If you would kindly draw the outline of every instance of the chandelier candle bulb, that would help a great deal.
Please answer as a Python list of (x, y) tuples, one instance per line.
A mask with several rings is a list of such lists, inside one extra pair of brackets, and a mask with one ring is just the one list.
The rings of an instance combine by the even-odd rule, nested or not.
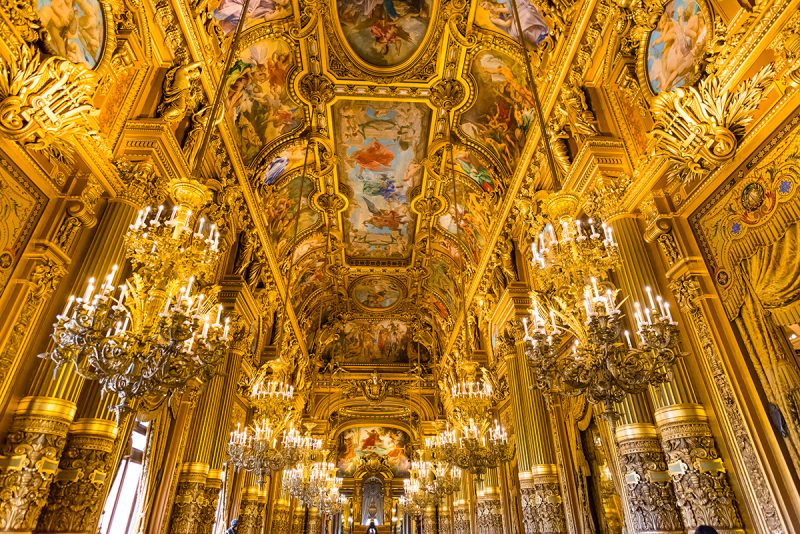
[(670, 310), (670, 304), (669, 302), (665, 302), (665, 314), (670, 324), (678, 324), (674, 322), (673, 321)]
[(650, 286), (646, 286), (645, 289), (646, 293), (647, 293), (651, 309), (655, 309), (655, 303), (653, 297), (652, 291)]
[(627, 344), (629, 348), (633, 348), (632, 341), (631, 342), (630, 332), (627, 330), (625, 330), (624, 333), (627, 343)]

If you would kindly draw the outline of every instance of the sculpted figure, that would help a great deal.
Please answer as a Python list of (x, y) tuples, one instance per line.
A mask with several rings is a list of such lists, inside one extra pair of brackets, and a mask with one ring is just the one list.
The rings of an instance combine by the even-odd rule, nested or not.
[(186, 114), (190, 107), (193, 99), (192, 94), (192, 88), (194, 81), (199, 78), (201, 63), (196, 62), (188, 64), (175, 66), (168, 71), (165, 77), (162, 90), (163, 98), (158, 108), (158, 112), (161, 117), (170, 122), (182, 119)]

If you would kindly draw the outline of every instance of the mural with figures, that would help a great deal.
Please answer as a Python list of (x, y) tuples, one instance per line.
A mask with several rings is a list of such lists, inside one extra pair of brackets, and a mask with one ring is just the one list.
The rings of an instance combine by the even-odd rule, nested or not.
[(49, 39), (49, 44), (56, 54), (62, 56), (75, 63), (83, 63), (93, 69), (101, 59), (105, 37), (105, 26), (102, 8), (98, 0), (38, 0), (38, 13), (41, 25), (47, 32)]
[(280, 151), (268, 160), (261, 175), (261, 181), (262, 185), (270, 186), (275, 184), (280, 178), (295, 169), (303, 167), (304, 161), (310, 169), (314, 165), (313, 153), (309, 153), (308, 159), (306, 159), (306, 147), (304, 143), (300, 145), (293, 145)]
[[(502, 32), (518, 42), (519, 34), (514, 18), (511, 4), (509, 0), (480, 0), (477, 7), (475, 21), (478, 26), (487, 29)], [(526, 41), (533, 44), (539, 44), (548, 36), (550, 31), (548, 26), (537, 7), (529, 0), (518, 0), (516, 2), (523, 34)]]
[(303, 118), (303, 109), (292, 101), (288, 89), (289, 74), (295, 65), (294, 52), (284, 40), (264, 40), (243, 51), (242, 56), (237, 59), (228, 75), (227, 82), (227, 107), (230, 111), (238, 138), (240, 152), (245, 164), (250, 164), (265, 145), (296, 128)]
[(351, 294), (359, 304), (368, 309), (374, 309), (378, 310), (392, 308), (399, 300), (403, 294), (403, 287), (400, 281), (394, 278), (378, 276), (368, 276), (360, 279), (355, 282), (351, 290)]
[(352, 364), (395, 364), (415, 362), (420, 358), (424, 361), (428, 359), (425, 350), (412, 340), (412, 333), (407, 322), (399, 319), (386, 319), (378, 321), (363, 319), (353, 319), (345, 323), (337, 341), (333, 342), (328, 350), (331, 356), (343, 365)]
[(476, 141), (482, 143), (494, 152), (509, 169), (514, 169), (525, 142), (526, 136), (533, 119), (533, 101), (526, 79), (525, 69), (508, 55), (492, 50), (485, 50), (478, 53), (473, 60), (469, 72), (477, 86), (475, 103), (461, 117), (461, 130)]
[[(264, 22), (289, 17), (292, 13), (292, 5), (291, 0), (250, 0), (248, 7), (248, 14), (245, 24), (245, 28)], [(214, 18), (218, 21), (223, 32), (229, 33), (234, 31), (240, 20), (244, 5), (244, 0), (221, 0), (213, 13)]]
[(694, 83), (699, 77), (698, 69), (706, 52), (706, 42), (709, 33), (708, 22), (700, 4), (697, 0), (672, 0), (666, 4), (665, 9), (656, 27), (649, 36), (646, 59), (647, 73), (651, 89), (655, 93)]
[(472, 151), (464, 149), (455, 149), (453, 158), (456, 170), (464, 173), (478, 186), (487, 193), (492, 193), (496, 191), (498, 187), (497, 179)]
[(307, 255), (296, 265), (295, 274), (296, 278), (293, 284), (292, 295), (292, 302), (294, 306), (299, 307), (318, 289), (321, 287), (325, 277), (325, 269), (327, 262), (323, 249), (319, 249), (317, 253)]
[(455, 311), (457, 304), (457, 299), (460, 294), (459, 286), (460, 282), (453, 277), (453, 273), (458, 272), (452, 262), (438, 254), (433, 256), (429, 264), (430, 276), (427, 282), (428, 286), (431, 290), (428, 294), (432, 307), (439, 313), (435, 315), (441, 318), (443, 323), (450, 317), (451, 311)]
[(280, 243), (281, 249), (290, 241), (294, 239), (294, 227), (298, 206), (298, 198), (302, 197), (300, 204), (300, 212), (297, 224), (297, 235), (301, 234), (319, 221), (320, 215), (310, 207), (309, 199), (315, 190), (314, 182), (308, 177), (304, 178), (299, 174), (274, 186), (265, 188), (264, 193), (263, 212), (268, 232), (276, 244)]
[(345, 218), (346, 251), (350, 256), (372, 258), (403, 258), (409, 255), (414, 218), (409, 206), (409, 195), (422, 179), (430, 111), (424, 104), (386, 101), (340, 101), (334, 106), (333, 113), (335, 129), (336, 151), (340, 158), (339, 169), (339, 180), (349, 194), (349, 204)]
[(473, 260), (478, 257), (487, 240), (487, 233), (491, 227), (489, 216), (490, 211), (483, 201), (484, 193), (475, 191), (472, 186), (467, 185), (461, 180), (457, 180), (454, 200), (452, 183), (447, 183), (443, 192), (448, 201), (448, 208), (439, 219), (439, 224), (454, 237), (460, 238), (470, 252), (469, 257)]
[(400, 64), (411, 57), (423, 41), (430, 22), (431, 0), (337, 0), (337, 11), (342, 31), (348, 43), (358, 56), (368, 63), (375, 66), (391, 66)]
[(358, 466), (360, 459), (374, 454), (385, 458), (387, 463), (394, 471), (396, 477), (407, 477), (410, 466), (409, 454), (410, 438), (404, 431), (395, 428), (379, 427), (355, 427), (344, 431), (339, 436), (337, 444), (337, 459), (336, 464), (340, 476), (351, 476)]

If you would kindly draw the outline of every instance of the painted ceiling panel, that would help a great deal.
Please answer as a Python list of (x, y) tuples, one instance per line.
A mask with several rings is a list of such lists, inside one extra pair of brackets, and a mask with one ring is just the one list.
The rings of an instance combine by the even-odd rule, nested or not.
[(430, 122), (430, 109), (424, 104), (411, 102), (343, 100), (336, 103), (333, 108), (336, 148), (340, 161), (338, 172), (340, 189), (347, 194), (349, 202), (344, 221), (346, 252), (348, 256), (359, 258), (406, 258), (411, 250), (414, 215), (410, 208), (410, 195), (420, 184), (423, 173), (422, 161), (426, 156), (428, 126)]
[[(245, 22), (245, 29), (261, 23), (286, 18), (292, 15), (293, 9), (291, 0), (250, 0), (247, 18)], [(226, 34), (234, 31), (240, 19), (243, 7), (244, 0), (221, 0), (213, 13), (214, 18), (218, 21), (221, 29)]]
[(289, 91), (289, 79), (296, 67), (296, 52), (287, 41), (280, 39), (268, 39), (259, 42), (244, 50), (229, 72), (227, 82), (227, 99), (230, 119), (235, 126), (234, 130), (238, 136), (240, 153), (246, 166), (252, 163), (264, 147), (300, 126), (303, 120), (304, 112), (303, 108), (293, 101)]
[(525, 69), (513, 58), (504, 52), (490, 49), (480, 51), (475, 55), (469, 68), (469, 73), (476, 86), (473, 103), (461, 118), (460, 128), (468, 137), (492, 150), (509, 171), (515, 168), (525, 142), (527, 133), (533, 120), (533, 104), (532, 95), (528, 87)]
[(412, 57), (423, 41), (430, 24), (431, 0), (337, 0), (337, 12), (342, 32), (349, 46), (360, 59), (373, 66), (386, 67), (398, 65)]

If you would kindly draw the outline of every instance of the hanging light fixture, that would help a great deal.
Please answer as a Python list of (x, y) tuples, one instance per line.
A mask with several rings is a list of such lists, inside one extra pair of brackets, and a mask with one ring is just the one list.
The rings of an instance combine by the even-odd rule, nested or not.
[[(193, 177), (198, 176), (215, 121), (209, 120), (189, 177), (173, 180), (169, 185), (174, 205), (171, 210), (163, 205), (143, 209), (125, 235), (125, 255), (132, 265), (132, 274), (123, 284), (115, 285), (119, 269), (115, 266), (99, 286), (94, 278), (90, 278), (85, 293), (79, 297), (71, 296), (63, 312), (57, 316), (53, 329), (54, 348), (41, 356), (54, 360), (56, 367), (71, 363), (81, 376), (99, 381), (104, 391), (117, 394), (121, 402), (114, 407), (118, 420), (144, 398), (151, 409), (191, 383), (208, 381), (229, 347), (229, 319), (222, 320), (221, 308), (211, 306), (218, 288), (211, 286), (219, 261), (219, 231), (196, 214), (212, 199), (208, 189)], [(210, 117), (216, 117), (220, 108), (225, 75), (230, 69), (246, 18), (242, 15), (232, 40), (210, 110)], [(246, 12), (250, 0), (245, 0), (243, 8)]]
[(616, 292), (611, 289), (601, 292), (594, 277), (586, 288), (582, 307), (550, 312), (548, 321), (543, 315), (544, 306), (534, 297), (530, 324), (524, 319), (526, 354), (536, 376), (536, 385), (544, 391), (567, 395), (584, 394), (591, 403), (604, 403), (607, 413), (613, 414), (613, 405), (623, 399), (626, 394), (640, 393), (650, 385), (665, 381), (676, 358), (680, 355), (677, 324), (672, 318), (669, 304), (659, 295), (654, 296), (650, 287), (645, 288), (650, 306), (634, 303), (636, 326), (635, 334), (625, 329)]
[[(479, 380), (476, 376), (477, 363), (468, 358), (471, 347), (467, 300), (465, 284), (466, 264), (462, 275), (459, 279), (461, 293), (464, 300), (463, 319), (463, 350), (455, 354), (453, 359), (459, 370), (459, 380), (448, 389), (453, 408), (452, 421), (453, 429), (449, 428), (440, 435), (426, 440), (426, 452), (433, 461), (471, 472), (480, 480), (486, 469), (495, 467), (513, 458), (513, 450), (508, 444), (507, 433), (497, 421), (491, 426), (491, 413), (494, 408), (494, 394), (490, 382), (486, 376)], [(461, 218), (458, 210), (459, 202), (458, 190), (456, 183), (453, 142), (449, 142), (449, 164), (451, 175), (456, 228), (456, 236), (460, 242)]]

